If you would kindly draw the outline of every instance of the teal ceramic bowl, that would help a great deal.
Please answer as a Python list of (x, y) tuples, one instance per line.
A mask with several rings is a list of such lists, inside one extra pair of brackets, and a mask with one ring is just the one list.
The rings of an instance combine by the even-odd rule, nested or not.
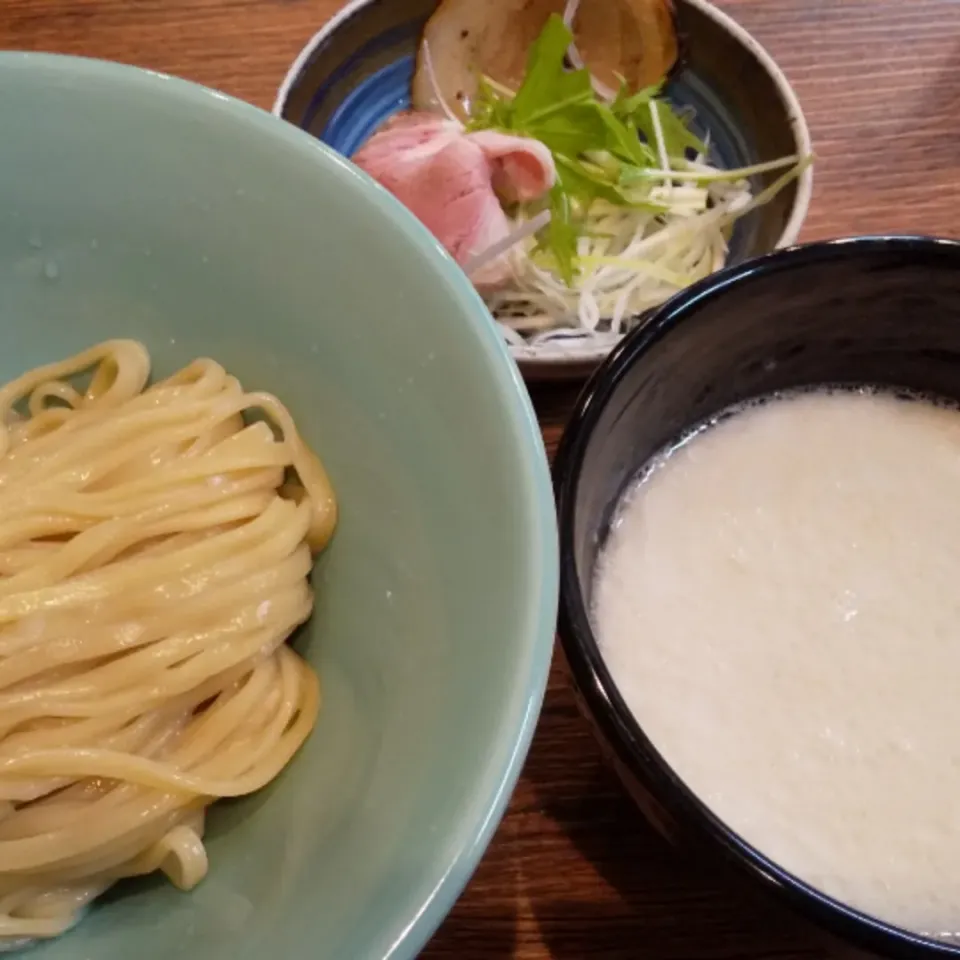
[(31, 960), (254, 960), (373, 960), (414, 957), (439, 923), (473, 870), (499, 819), (526, 752), (544, 689), (554, 632), (557, 568), (553, 503), (539, 431), (519, 378), (477, 296), (451, 260), (399, 204), (314, 139), (259, 110), (175, 79), (94, 61), (7, 53), (0, 57), (0, 361), (2, 379), (109, 337), (137, 337), (149, 346), (161, 375), (199, 355), (214, 356), (251, 388), (274, 391), (285, 401), (329, 469), (342, 509), (338, 534), (314, 574), (318, 608), (296, 646), (320, 671), (325, 697), (318, 725), (303, 750), (270, 789), (214, 808), (209, 819), (210, 874), (190, 895), (154, 879), (118, 887), (66, 936), (30, 949)]

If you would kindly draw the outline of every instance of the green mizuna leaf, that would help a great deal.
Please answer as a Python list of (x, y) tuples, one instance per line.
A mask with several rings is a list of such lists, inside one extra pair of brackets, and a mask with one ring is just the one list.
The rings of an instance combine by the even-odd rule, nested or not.
[[(665, 100), (659, 99), (661, 84), (632, 92), (623, 84), (612, 104), (599, 101), (587, 70), (571, 70), (566, 67), (566, 53), (574, 37), (559, 15), (552, 14), (529, 52), (525, 76), (515, 94), (481, 77), (468, 126), (469, 130), (495, 129), (539, 140), (553, 153), (558, 178), (547, 199), (552, 221), (538, 235), (539, 248), (553, 257), (564, 280), (572, 285), (577, 269), (577, 240), (583, 234), (585, 217), (593, 201), (660, 212), (664, 207), (647, 202), (648, 188), (642, 184), (644, 170), (656, 170), (661, 166), (660, 143), (669, 157), (683, 157), (687, 149), (705, 153), (706, 148)], [(660, 139), (653, 118), (653, 109), (659, 118)]]
[(564, 184), (563, 176), (558, 172), (558, 179), (549, 196), (549, 208), (551, 212), (551, 219), (538, 240), (539, 248), (551, 254), (564, 281), (569, 286), (573, 285), (576, 269), (577, 241), (581, 231), (574, 225), (571, 204), (571, 197)]
[(648, 145), (640, 141), (636, 129), (629, 126), (617, 117), (612, 109), (603, 105), (597, 105), (596, 111), (605, 129), (606, 149), (614, 156), (627, 163), (637, 166), (649, 166), (655, 162), (655, 155)]
[(657, 143), (656, 127), (653, 116), (654, 109), (659, 120), (665, 150), (668, 157), (683, 158), (688, 148), (698, 154), (707, 153), (707, 147), (698, 137), (689, 130), (685, 124), (664, 101), (653, 99), (640, 106), (629, 116), (652, 149)]
[(570, 156), (574, 156), (595, 149), (607, 139), (604, 120), (594, 105), (586, 104), (576, 104), (552, 114), (524, 127), (524, 134), (541, 141), (553, 152)]
[(568, 71), (565, 67), (566, 52), (572, 40), (572, 33), (560, 17), (554, 14), (548, 20), (542, 32), (531, 48), (524, 80), (513, 101), (514, 122), (521, 128), (538, 122), (548, 115), (561, 112), (568, 107), (595, 101), (589, 74), (586, 70)]
[(632, 94), (625, 81), (623, 81), (617, 95), (610, 108), (617, 117), (626, 122), (639, 109), (646, 106), (651, 100), (660, 95), (662, 89), (662, 85), (649, 86)]

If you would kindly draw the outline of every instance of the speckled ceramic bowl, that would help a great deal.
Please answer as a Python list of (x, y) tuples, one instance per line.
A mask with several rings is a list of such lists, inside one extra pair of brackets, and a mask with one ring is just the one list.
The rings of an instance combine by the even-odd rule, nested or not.
[[(353, 0), (311, 39), (284, 78), (273, 111), (349, 157), (388, 116), (408, 106), (415, 55), (423, 25), (436, 6), (436, 0)], [(713, 162), (728, 169), (792, 154), (806, 155), (812, 150), (809, 132), (797, 98), (779, 67), (755, 39), (727, 15), (704, 0), (677, 0), (678, 14), (685, 39), (685, 66), (669, 84), (668, 93), (675, 105), (694, 109), (694, 129), (701, 135), (709, 129)], [(739, 221), (730, 240), (730, 265), (795, 243), (808, 209), (812, 186), (811, 168), (769, 203)], [(592, 370), (608, 351), (584, 344), (553, 345), (534, 348), (511, 348), (525, 375), (532, 379), (577, 376)], [(756, 177), (756, 191), (774, 178)]]

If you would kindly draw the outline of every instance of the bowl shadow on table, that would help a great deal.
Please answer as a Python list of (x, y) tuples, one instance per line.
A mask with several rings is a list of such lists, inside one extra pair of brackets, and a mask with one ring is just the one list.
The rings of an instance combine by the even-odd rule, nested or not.
[(548, 711), (555, 715), (546, 721), (556, 729), (562, 722), (568, 751), (552, 749), (544, 736), (536, 740), (525, 772), (544, 814), (560, 827), (575, 852), (564, 869), (559, 863), (554, 884), (521, 875), (521, 887), (529, 898), (543, 942), (554, 960), (583, 960), (594, 957), (612, 960), (715, 960), (719, 958), (777, 958), (781, 960), (847, 960), (864, 956), (832, 942), (825, 943), (819, 932), (756, 887), (737, 870), (708, 851), (676, 849), (646, 822), (607, 764), (573, 701), (564, 666), (555, 669)]

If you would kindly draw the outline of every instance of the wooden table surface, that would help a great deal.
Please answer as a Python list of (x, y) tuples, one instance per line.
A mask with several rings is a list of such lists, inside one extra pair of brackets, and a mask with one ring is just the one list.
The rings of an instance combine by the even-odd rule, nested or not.
[[(424, 954), (426, 958), (554, 960), (702, 960), (722, 958), (823, 958), (831, 956), (806, 927), (755, 896), (725, 872), (678, 856), (644, 825), (605, 766), (559, 670), (555, 667), (538, 732), (507, 816), (471, 884)], [(803, 239), (888, 230), (960, 235), (960, 0), (720, 0), (723, 5), (765, 44), (792, 80), (809, 120), (818, 157), (813, 202)], [(303, 43), (340, 5), (340, 0), (0, 0), (0, 47), (64, 52), (119, 60), (185, 76), (269, 108), (278, 83)], [(552, 450), (576, 390), (568, 386), (538, 390), (534, 396)]]

